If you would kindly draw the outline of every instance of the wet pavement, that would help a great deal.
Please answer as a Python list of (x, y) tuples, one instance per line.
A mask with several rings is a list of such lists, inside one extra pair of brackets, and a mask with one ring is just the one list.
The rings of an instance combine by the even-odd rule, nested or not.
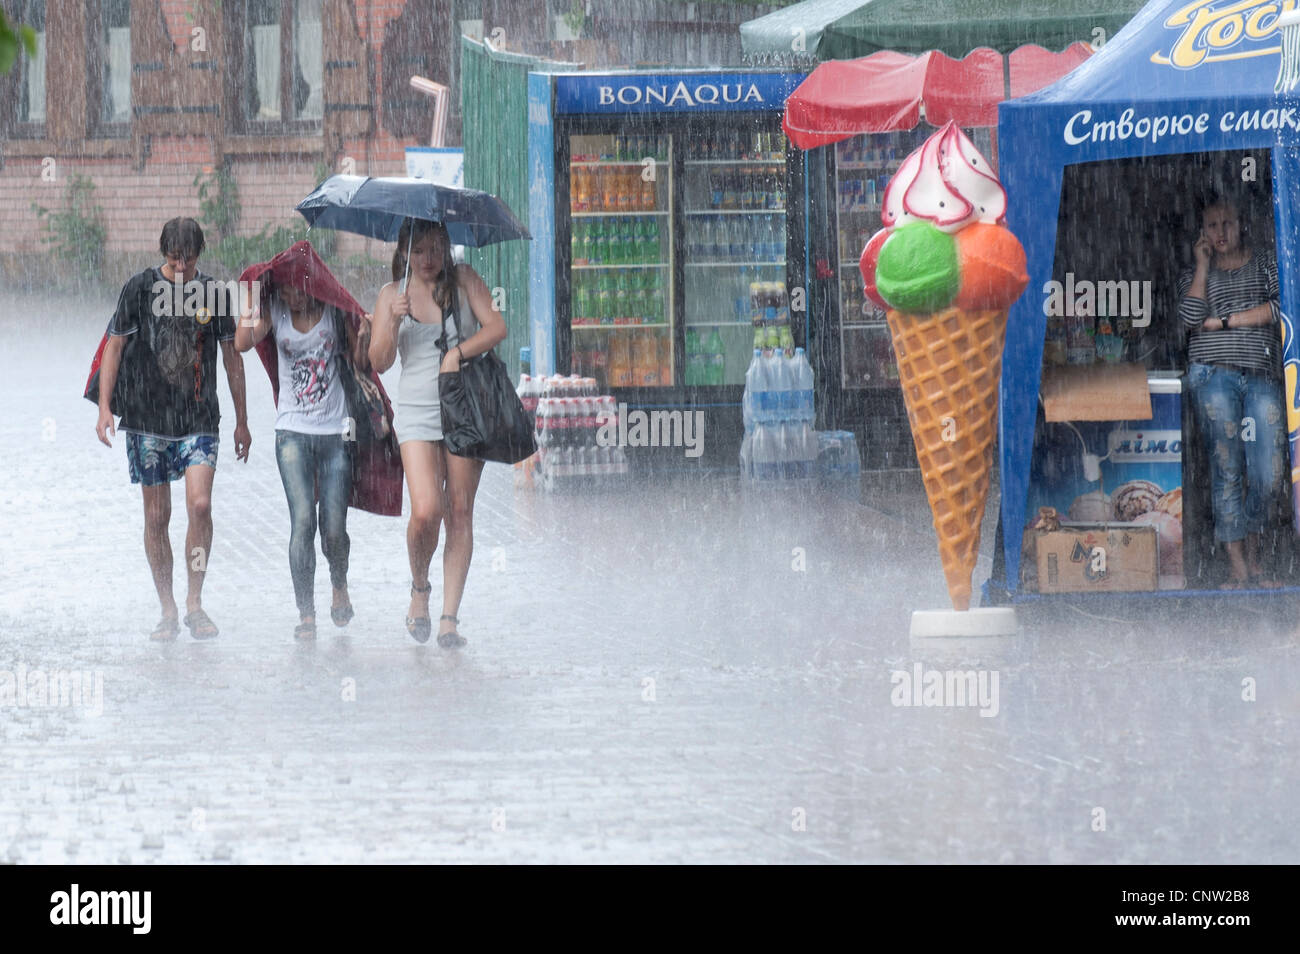
[[(274, 459), (270, 386), (255, 357), (247, 356), (253, 460), (234, 461), (230, 399), (223, 380), (223, 445), (214, 494), (215, 539), (204, 604), (223, 631), (213, 643), (151, 644), (145, 636), (159, 615), (143, 552), (140, 492), (129, 485), (121, 437), (109, 451), (94, 440), (94, 410), (79, 394), (110, 304), (0, 299), (0, 459), (0, 862), (1079, 862), (1090, 863), (1295, 862), (1300, 841), (1289, 821), (1297, 782), (1300, 687), (1294, 601), (1238, 600), (1187, 608), (1116, 602), (1022, 612), (1020, 635), (1000, 641), (908, 641), (909, 611), (945, 606), (945, 593), (919, 476), (867, 480), (861, 503), (833, 494), (744, 493), (733, 476), (640, 482), (594, 494), (551, 494), (516, 488), (511, 468), (488, 465), (476, 510), (476, 553), (460, 618), (469, 646), (458, 652), (414, 644), (403, 628), (408, 586), (403, 521), (351, 511), (353, 623), (338, 631), (323, 616), (316, 645), (298, 645), (286, 552), (289, 520)], [(65, 707), (5, 701), (4, 678), (36, 670), (89, 672), (103, 690)], [(984, 698), (939, 698), (964, 705), (905, 705), (912, 678), (971, 672), (984, 683)], [(179, 488), (171, 530), (179, 564), (185, 528)], [(977, 583), (988, 577), (993, 537), (988, 521)], [(328, 605), (324, 560), (317, 568), (317, 605)]]

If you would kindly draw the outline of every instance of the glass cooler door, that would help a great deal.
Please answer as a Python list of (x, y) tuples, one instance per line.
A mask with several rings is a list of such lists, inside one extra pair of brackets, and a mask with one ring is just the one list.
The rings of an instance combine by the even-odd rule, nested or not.
[[(574, 373), (595, 377), (601, 389), (674, 386), (672, 182), (672, 137), (668, 135), (574, 135), (570, 136), (570, 204), (569, 311)], [(655, 157), (653, 174), (645, 175), (644, 157)]]

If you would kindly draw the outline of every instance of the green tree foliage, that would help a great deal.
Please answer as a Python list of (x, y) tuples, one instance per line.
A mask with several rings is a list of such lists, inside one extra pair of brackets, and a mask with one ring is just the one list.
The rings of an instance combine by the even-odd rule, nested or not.
[(20, 48), (26, 51), (28, 56), (36, 56), (36, 34), (29, 26), (20, 26), (15, 30), (7, 21), (4, 11), (0, 8), (0, 75), (6, 74), (16, 61)]
[(44, 239), (62, 262), (81, 264), (82, 277), (100, 281), (107, 234), (102, 211), (94, 199), (95, 185), (89, 177), (78, 174), (68, 178), (63, 209), (53, 210), (32, 203), (32, 208), (45, 223), (49, 233)]

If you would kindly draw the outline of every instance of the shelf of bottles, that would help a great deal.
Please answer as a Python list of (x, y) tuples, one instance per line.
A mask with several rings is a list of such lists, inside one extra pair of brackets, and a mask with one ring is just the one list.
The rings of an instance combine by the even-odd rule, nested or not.
[(570, 308), (574, 373), (595, 378), (602, 391), (612, 388), (670, 386), (674, 383), (673, 328), (671, 135), (573, 135), (570, 141)]
[(685, 382), (688, 386), (743, 385), (752, 349), (771, 339), (772, 344), (790, 337), (786, 286), (786, 194), (785, 137), (778, 131), (723, 131), (690, 142), (684, 161), (684, 250)]
[(912, 136), (904, 134), (859, 136), (836, 145), (836, 227), (839, 257), (842, 386), (846, 388), (897, 387), (898, 371), (884, 312), (865, 297), (858, 263), (862, 250), (872, 235), (882, 226), (881, 209), (886, 186), (910, 151)]
[[(887, 185), (911, 151), (921, 144), (929, 129), (901, 133), (859, 136), (836, 144), (836, 227), (839, 257), (842, 386), (846, 388), (897, 387), (898, 371), (884, 312), (865, 297), (858, 262), (868, 240), (882, 227), (882, 206)], [(985, 154), (991, 153), (991, 142), (987, 129), (966, 131)]]

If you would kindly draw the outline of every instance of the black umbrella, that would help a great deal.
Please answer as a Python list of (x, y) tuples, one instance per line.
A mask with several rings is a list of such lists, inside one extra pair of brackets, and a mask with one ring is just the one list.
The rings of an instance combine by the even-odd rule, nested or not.
[(482, 191), (438, 185), (427, 180), (401, 177), (369, 177), (339, 174), (326, 180), (295, 207), (311, 226), (341, 230), (386, 241), (395, 241), (405, 219), (410, 218), (439, 222), (447, 228), (451, 243), (478, 247), (513, 239), (531, 239), (528, 230), (498, 197)]
[[(339, 174), (327, 179), (295, 207), (311, 226), (340, 230), (386, 241), (396, 241), (403, 223), (408, 218), (443, 223), (453, 244), (478, 247), (513, 239), (531, 239), (530, 233), (498, 197), (483, 191), (439, 185), (426, 180), (402, 177), (373, 177)], [(409, 237), (408, 233), (407, 268), (409, 276)]]

